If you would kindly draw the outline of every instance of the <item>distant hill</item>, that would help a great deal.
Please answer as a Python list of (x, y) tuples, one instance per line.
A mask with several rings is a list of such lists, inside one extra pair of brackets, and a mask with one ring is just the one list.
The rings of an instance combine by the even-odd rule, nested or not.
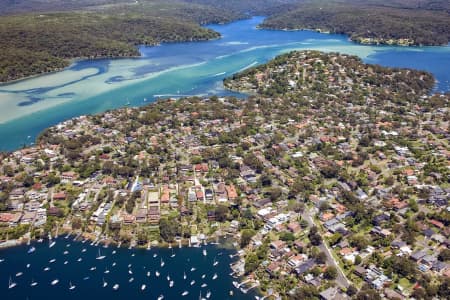
[(271, 15), (260, 27), (275, 29), (317, 29), (334, 33), (343, 33), (349, 35), (352, 40), (363, 43), (376, 44), (431, 45), (444, 45), (450, 42), (450, 15), (446, 8), (449, 6), (448, 2), (397, 0), (390, 2), (375, 0), (364, 1), (360, 0), (349, 0), (345, 1), (310, 1), (298, 4), (294, 8)]
[[(0, 39), (1, 43), (0, 60), (0, 81), (4, 82), (42, 73), (58, 70), (69, 65), (72, 58), (124, 57), (139, 56), (136, 45), (143, 44), (153, 45), (163, 42), (191, 41), (218, 38), (219, 34), (213, 31), (199, 26), (206, 23), (224, 23), (244, 16), (207, 6), (173, 1), (151, 1), (127, 3), (118, 1), (98, 0), (91, 1), (83, 0), (78, 3), (71, 1), (47, 0), (49, 1), (36, 1), (40, 10), (54, 3), (54, 9), (60, 7), (70, 11), (52, 12), (40, 12), (17, 14), (0, 17)], [(32, 4), (25, 1), (19, 2), (22, 8), (35, 8)], [(87, 4), (92, 5), (81, 9), (71, 10), (71, 7), (77, 7)]]

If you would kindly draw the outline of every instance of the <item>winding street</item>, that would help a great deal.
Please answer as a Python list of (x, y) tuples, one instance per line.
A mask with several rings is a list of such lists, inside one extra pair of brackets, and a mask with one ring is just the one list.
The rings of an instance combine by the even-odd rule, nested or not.
[[(337, 277), (335, 280), (336, 282), (340, 287), (347, 288), (349, 287), (351, 283), (346, 277), (343, 271), (339, 265), (336, 261), (331, 252), (331, 249), (329, 249), (328, 245), (324, 242), (322, 237), (322, 241), (321, 244), (317, 247), (323, 252), (324, 252), (327, 258), (327, 265), (333, 266), (336, 268), (337, 272)], [(305, 208), (304, 212), (301, 214), (302, 218), (303, 219), (307, 221), (308, 225), (309, 229), (310, 228), (315, 225), (315, 223), (312, 217), (313, 212), (309, 209)]]

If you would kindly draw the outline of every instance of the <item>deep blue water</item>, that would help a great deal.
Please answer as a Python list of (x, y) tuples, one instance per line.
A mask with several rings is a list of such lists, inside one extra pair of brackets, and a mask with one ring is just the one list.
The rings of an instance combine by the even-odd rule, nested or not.
[[(253, 299), (253, 293), (244, 294), (233, 287), (232, 281), (237, 280), (230, 276), (231, 271), (229, 264), (232, 260), (229, 256), (234, 251), (210, 245), (199, 248), (175, 248), (171, 249), (159, 248), (132, 250), (113, 247), (107, 248), (91, 246), (87, 243), (75, 242), (70, 239), (58, 238), (55, 247), (49, 248), (49, 242), (39, 243), (33, 243), (37, 250), (33, 253), (27, 254), (29, 247), (25, 245), (8, 249), (0, 250), (0, 259), (5, 259), (0, 264), (0, 291), (1, 299), (8, 300), (31, 299), (42, 300), (61, 299), (156, 299), (160, 294), (164, 295), (164, 299), (199, 299), (200, 292), (204, 298), (209, 290), (211, 293), (210, 299), (230, 299), (229, 290), (234, 290), (234, 299)], [(14, 288), (8, 289), (9, 277), (18, 285)], [(97, 260), (98, 248), (106, 258), (102, 260)], [(174, 282), (173, 288), (169, 288), (168, 275)], [(182, 298), (181, 293), (186, 290), (190, 294)], [(119, 284), (119, 290), (112, 290), (115, 283)], [(59, 279), (59, 283), (51, 285), (53, 279)], [(36, 287), (29, 286), (33, 280), (37, 282)], [(207, 249), (207, 257), (202, 254), (202, 249)], [(77, 287), (73, 290), (69, 290), (70, 283)], [(141, 284), (146, 284), (146, 290), (141, 290)], [(161, 258), (166, 264), (161, 268)], [(219, 261), (219, 265), (213, 266), (215, 260)], [(103, 280), (107, 282), (107, 286), (103, 288)], [(187, 279), (183, 280), (183, 273), (186, 273)], [(156, 277), (156, 271), (160, 271), (160, 276)], [(213, 275), (217, 273), (217, 279), (213, 280)], [(15, 276), (20, 272), (24, 274), (20, 276)], [(191, 280), (195, 280), (195, 284), (191, 285)], [(208, 285), (202, 288), (203, 282)], [(130, 277), (135, 279), (130, 283)], [(47, 266), (50, 270), (44, 271)], [(206, 278), (201, 279), (204, 273)], [(49, 263), (54, 258), (55, 262)], [(149, 278), (146, 272), (150, 272)], [(81, 251), (86, 248), (86, 252)], [(68, 250), (68, 254), (63, 253)], [(152, 256), (156, 253), (157, 257)], [(195, 271), (190, 270), (194, 267)]]
[(111, 60), (107, 59), (77, 62), (65, 71), (0, 86), (0, 150), (12, 150), (31, 143), (40, 131), (64, 120), (80, 115), (97, 113), (127, 105), (138, 106), (147, 104), (159, 98), (187, 96), (192, 95), (226, 95), (245, 96), (224, 90), (222, 84), (222, 79), (250, 66), (264, 63), (278, 55), (292, 50), (313, 49), (325, 51), (334, 51), (358, 55), (366, 62), (389, 66), (406, 67), (426, 70), (434, 74), (437, 79), (436, 91), (448, 91), (450, 87), (450, 47), (406, 47), (384, 46), (365, 46), (352, 43), (343, 35), (322, 34), (310, 31), (291, 31), (257, 30), (256, 26), (262, 22), (262, 16), (225, 25), (214, 25), (208, 26), (221, 33), (223, 38), (214, 41), (165, 44), (155, 47), (140, 47), (141, 58)]

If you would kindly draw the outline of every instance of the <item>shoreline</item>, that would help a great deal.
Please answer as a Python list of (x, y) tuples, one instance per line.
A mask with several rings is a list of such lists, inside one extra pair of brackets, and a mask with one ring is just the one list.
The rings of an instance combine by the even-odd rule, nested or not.
[[(226, 243), (216, 242), (214, 241), (230, 241), (237, 242), (228, 234), (215, 237), (206, 235), (204, 239), (199, 239), (199, 242), (194, 245), (191, 244), (189, 239), (185, 238), (171, 242), (150, 241), (146, 244), (147, 246), (135, 244), (136, 245), (125, 247), (115, 241), (107, 238), (99, 239), (90, 233), (84, 232), (63, 231), (50, 239), (48, 238), (29, 238), (23, 237), (16, 239), (7, 240), (0, 243), (0, 250), (17, 247), (31, 243), (40, 243), (42, 242), (60, 238), (75, 236), (73, 239), (79, 242), (83, 241), (90, 242), (97, 246), (116, 246), (117, 248), (138, 249), (148, 250), (152, 248), (168, 249), (172, 248), (176, 248), (180, 246), (185, 247), (198, 247), (202, 245), (226, 245)], [(233, 248), (236, 252), (240, 250), (233, 246)], [(147, 247), (150, 243), (151, 247)]]
[(348, 40), (356, 44), (366, 46), (387, 46), (410, 47), (450, 47), (450, 42), (446, 44), (441, 44), (437, 45), (433, 44), (421, 44), (411, 43), (405, 44), (398, 42), (403, 39), (389, 39), (393, 41), (392, 43), (384, 42), (387, 39), (383, 38), (379, 38), (379, 41), (367, 42), (362, 41), (368, 39), (369, 40), (374, 38), (364, 37), (360, 37), (354, 40), (348, 33), (344, 33), (332, 32), (328, 30), (318, 28), (312, 29), (314, 28), (281, 28), (265, 27), (261, 27), (262, 23), (256, 27), (259, 30), (282, 31), (294, 32), (297, 31), (308, 31), (332, 35), (330, 34), (342, 35), (346, 36)]

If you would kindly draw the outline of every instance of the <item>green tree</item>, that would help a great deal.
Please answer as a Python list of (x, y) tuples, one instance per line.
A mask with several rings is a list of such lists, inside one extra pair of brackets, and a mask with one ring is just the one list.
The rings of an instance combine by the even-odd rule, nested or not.
[(245, 264), (244, 269), (246, 274), (248, 274), (256, 270), (259, 264), (259, 260), (256, 254), (252, 253), (249, 253), (245, 259)]
[(252, 229), (244, 229), (243, 231), (242, 229), (241, 235), (240, 246), (241, 248), (245, 248), (250, 242), (252, 237), (256, 234), (256, 231)]
[(324, 278), (329, 280), (333, 280), (337, 278), (338, 272), (337, 274), (337, 269), (333, 266), (328, 266), (324, 273)]

